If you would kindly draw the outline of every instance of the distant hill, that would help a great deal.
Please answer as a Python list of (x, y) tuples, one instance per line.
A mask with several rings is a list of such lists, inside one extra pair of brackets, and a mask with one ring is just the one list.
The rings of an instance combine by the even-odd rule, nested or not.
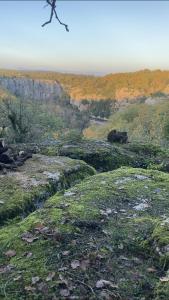
[(158, 70), (152, 71), (148, 70), (144, 70), (136, 72), (127, 73), (109, 74), (102, 77), (82, 75), (69, 74), (52, 72), (25, 71), (5, 70), (0, 70), (0, 76), (15, 77), (25, 77), (33, 79), (55, 81), (59, 82), (67, 91), (70, 95), (73, 100), (80, 101), (83, 99), (91, 99), (95, 100), (106, 99), (115, 99), (119, 101), (129, 99), (129, 100), (136, 99), (142, 97), (146, 97), (153, 94), (158, 94), (160, 93), (169, 94), (169, 71), (164, 71)]

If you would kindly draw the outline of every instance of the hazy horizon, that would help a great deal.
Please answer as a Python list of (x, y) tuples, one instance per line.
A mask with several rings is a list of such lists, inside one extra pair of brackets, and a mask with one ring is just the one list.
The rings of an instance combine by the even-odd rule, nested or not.
[(147, 69), (149, 68), (142, 69), (138, 69), (131, 71), (112, 72), (107, 73), (103, 72), (104, 73), (100, 72), (96, 73), (84, 72), (85, 73), (78, 71), (80, 72), (76, 71), (75, 72), (71, 71), (63, 70), (42, 69), (34, 68), (36, 69), (30, 68), (1, 68), (1, 65), (0, 67), (0, 71), (5, 71), (30, 72), (47, 72), (56, 73), (69, 74), (76, 75), (93, 76), (98, 76), (100, 77), (112, 74), (117, 74), (134, 73), (148, 71), (153, 72), (158, 71), (165, 72), (169, 72), (169, 69)]
[(58, 13), (61, 20), (69, 25), (70, 31), (69, 33), (55, 21), (44, 28), (41, 27), (42, 23), (49, 19), (49, 8), (44, 8), (45, 1), (0, 1), (0, 33), (1, 37), (0, 60), (0, 68), (12, 69), (47, 70), (66, 73), (70, 73), (96, 75), (102, 75), (112, 73), (131, 72), (146, 69), (169, 69), (169, 61), (168, 57), (169, 49), (169, 42), (167, 38), (169, 31), (169, 21), (168, 17), (169, 7), (169, 2), (161, 1), (59, 1), (57, 5)]

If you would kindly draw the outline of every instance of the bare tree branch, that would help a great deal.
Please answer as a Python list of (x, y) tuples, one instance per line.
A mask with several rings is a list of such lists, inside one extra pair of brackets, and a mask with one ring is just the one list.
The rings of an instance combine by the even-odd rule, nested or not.
[(43, 24), (42, 23), (42, 27), (43, 27), (51, 23), (53, 19), (54, 15), (55, 17), (60, 24), (64, 26), (67, 32), (69, 32), (69, 30), (68, 25), (62, 22), (61, 21), (58, 16), (57, 14), (56, 7), (56, 0), (46, 0), (48, 6), (49, 5), (51, 7), (51, 11), (49, 20)]

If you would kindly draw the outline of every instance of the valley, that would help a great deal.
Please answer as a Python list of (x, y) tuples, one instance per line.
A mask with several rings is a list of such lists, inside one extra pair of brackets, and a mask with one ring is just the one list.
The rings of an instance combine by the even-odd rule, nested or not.
[[(31, 154), (30, 158), (16, 168), (7, 169), (1, 166), (0, 173), (0, 299), (9, 300), (27, 299), (34, 300), (74, 299), (127, 300), (167, 300), (169, 292), (169, 210), (168, 206), (169, 186), (169, 153), (168, 149), (169, 131), (169, 103), (167, 91), (168, 73), (160, 71), (147, 71), (130, 74), (105, 76), (105, 78), (50, 73), (7, 71), (0, 70), (0, 118), (1, 122), (0, 137), (8, 146), (10, 157), (26, 153)], [(120, 131), (128, 131), (129, 143), (108, 143), (107, 134), (114, 128)], [(129, 87), (132, 81), (135, 88), (126, 89), (126, 83)], [(144, 82), (141, 76), (144, 72)], [(106, 85), (105, 80), (111, 81)]]

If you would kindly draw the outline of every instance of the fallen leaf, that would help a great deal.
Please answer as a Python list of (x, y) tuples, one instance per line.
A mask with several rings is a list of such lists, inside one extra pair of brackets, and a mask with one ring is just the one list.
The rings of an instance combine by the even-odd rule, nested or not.
[(8, 250), (5, 254), (5, 256), (9, 257), (13, 257), (16, 256), (16, 251), (14, 250)]
[(73, 260), (71, 263), (71, 265), (72, 269), (76, 269), (76, 268), (80, 267), (80, 263), (79, 260)]
[(51, 281), (54, 277), (56, 273), (54, 272), (50, 272), (47, 277), (46, 280), (47, 281)]
[(25, 242), (31, 243), (35, 240), (39, 238), (34, 236), (29, 232), (25, 232), (27, 233), (22, 234), (21, 238), (23, 239), (21, 240), (27, 241)]
[(118, 245), (118, 249), (123, 250), (124, 249), (124, 245), (122, 243)]
[(53, 238), (54, 240), (59, 242), (64, 240), (64, 234), (61, 233), (57, 230), (56, 229), (53, 233)]
[(6, 273), (8, 271), (6, 266), (1, 266), (0, 269), (0, 274)]
[(109, 208), (105, 210), (100, 210), (100, 214), (107, 217), (112, 213), (112, 209)]
[(63, 297), (68, 297), (70, 295), (70, 291), (67, 289), (61, 289), (60, 291), (60, 295)]
[(33, 255), (32, 252), (28, 252), (26, 256), (28, 258), (29, 258)]
[(89, 267), (90, 261), (89, 260), (82, 260), (80, 264), (81, 269), (85, 271), (87, 271), (85, 270)]
[(3, 266), (0, 266), (0, 273), (2, 274), (8, 272), (9, 272), (15, 267), (12, 265), (7, 265)]
[(169, 282), (169, 277), (168, 276), (160, 278), (160, 281), (163, 282)]
[(43, 224), (39, 223), (35, 225), (35, 229), (38, 230), (40, 230), (44, 228), (45, 226)]
[(99, 258), (100, 260), (105, 258), (103, 255), (99, 254), (97, 256), (98, 260)]
[(122, 255), (121, 255), (118, 257), (122, 260), (128, 261), (129, 259), (126, 257)]
[(34, 292), (36, 289), (33, 287), (29, 285), (30, 286), (25, 286), (25, 290), (28, 291)]
[(72, 247), (73, 246), (77, 244), (77, 241), (76, 240), (72, 240), (71, 243)]
[(60, 281), (59, 285), (65, 288), (66, 287), (68, 286), (68, 282), (60, 273), (59, 276)]
[(102, 279), (96, 282), (96, 288), (103, 288), (107, 286), (114, 288), (118, 288), (118, 285), (116, 285), (109, 281), (105, 280), (102, 280)]
[(49, 228), (45, 226), (44, 225), (39, 223), (39, 224), (36, 225), (35, 230), (39, 232), (40, 233), (45, 233), (49, 232)]
[(40, 283), (38, 283), (37, 286), (38, 291), (40, 291), (44, 293), (42, 294), (47, 294), (48, 292), (48, 287), (46, 283), (42, 282)]
[(23, 276), (19, 275), (12, 280), (16, 281), (19, 281), (22, 277)]
[(100, 292), (102, 293), (100, 294), (102, 298), (103, 299), (108, 300), (112, 300), (113, 299), (109, 294), (107, 291), (104, 290)]
[(40, 278), (37, 276), (33, 277), (32, 278), (32, 284), (35, 284), (40, 281)]
[(147, 271), (150, 273), (154, 273), (158, 271), (154, 268), (152, 267), (148, 267), (150, 268), (147, 268)]
[(65, 271), (69, 268), (65, 267), (62, 267), (57, 270), (59, 271)]
[(63, 251), (62, 254), (64, 256), (68, 256), (70, 253), (70, 251)]

